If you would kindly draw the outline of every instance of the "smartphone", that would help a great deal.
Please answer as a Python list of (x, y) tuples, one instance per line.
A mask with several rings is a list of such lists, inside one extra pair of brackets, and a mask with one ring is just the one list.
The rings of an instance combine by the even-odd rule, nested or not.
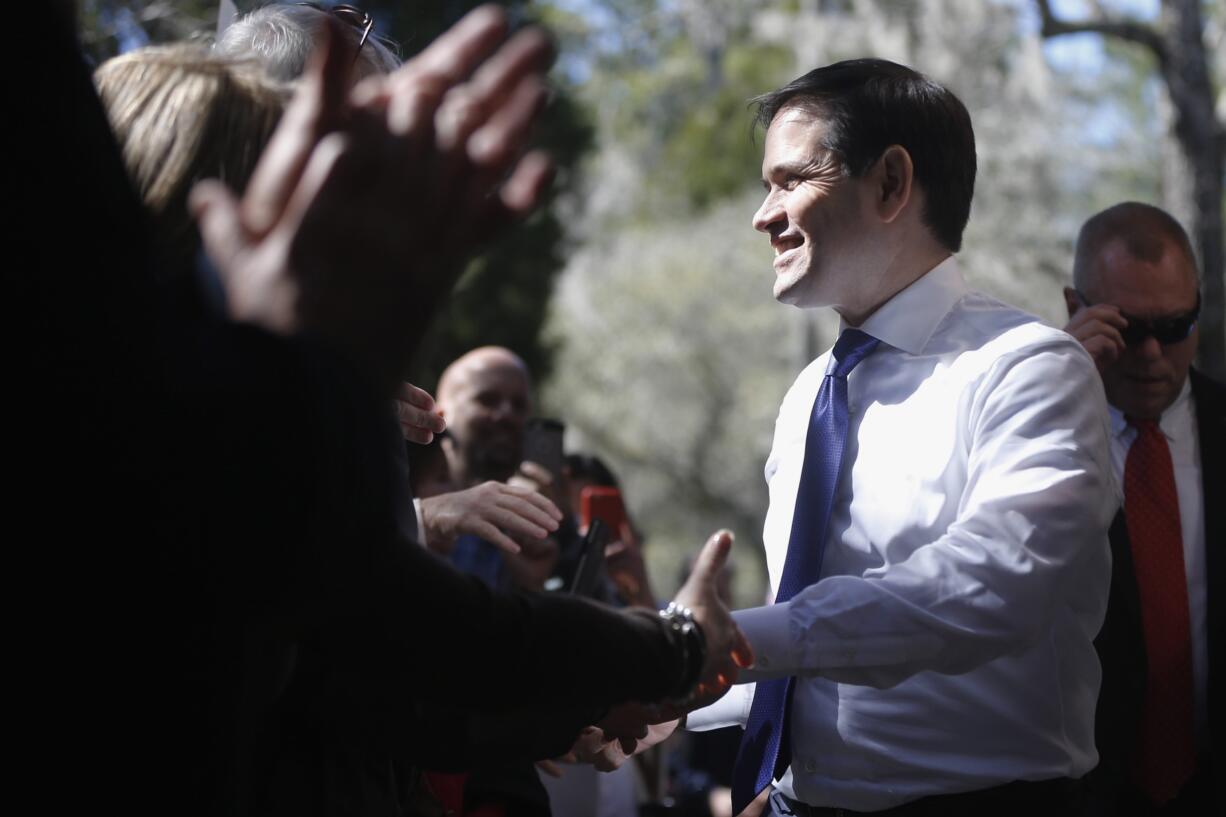
[(589, 526), (583, 540), (580, 554), (568, 592), (575, 595), (592, 596), (599, 587), (604, 568), (605, 550), (609, 540), (609, 529), (597, 518)]
[(549, 418), (531, 418), (527, 424), (524, 442), (524, 460), (534, 462), (546, 468), (552, 475), (557, 485), (561, 477), (564, 459), (563, 450), (563, 439), (565, 427), (561, 421)]
[(587, 529), (595, 519), (603, 522), (608, 529), (612, 537), (620, 537), (623, 524), (626, 522), (627, 517), (621, 493), (618, 488), (599, 486), (588, 486), (583, 488), (580, 494), (580, 513), (582, 528)]

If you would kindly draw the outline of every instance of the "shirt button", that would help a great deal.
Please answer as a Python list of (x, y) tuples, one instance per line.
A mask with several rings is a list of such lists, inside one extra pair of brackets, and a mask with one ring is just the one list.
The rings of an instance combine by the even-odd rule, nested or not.
[(803, 765), (804, 771), (807, 773), (812, 774), (817, 771), (817, 764), (814, 758), (806, 758)]
[(769, 666), (770, 662), (768, 657), (764, 656), (755, 656), (755, 664), (760, 667), (765, 668)]

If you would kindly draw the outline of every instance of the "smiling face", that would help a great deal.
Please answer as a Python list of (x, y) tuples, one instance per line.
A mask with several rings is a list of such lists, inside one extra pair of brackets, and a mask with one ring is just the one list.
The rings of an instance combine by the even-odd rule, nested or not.
[(754, 228), (769, 235), (775, 254), (774, 296), (780, 302), (803, 307), (831, 306), (845, 314), (847, 309), (857, 310), (871, 238), (870, 181), (847, 175), (837, 154), (823, 147), (827, 124), (812, 112), (795, 106), (783, 108), (773, 119), (766, 133), (762, 173), (767, 195), (753, 219)]
[[(1087, 293), (1094, 301), (1117, 306), (1123, 313), (1145, 319), (1154, 320), (1187, 314), (1196, 307), (1198, 289), (1195, 268), (1180, 246), (1167, 242), (1159, 259), (1152, 262), (1135, 257), (1122, 240), (1116, 239), (1105, 244), (1092, 267)], [(1103, 372), (1104, 386), (1109, 402), (1128, 416), (1140, 419), (1157, 419), (1174, 401), (1182, 389), (1197, 347), (1198, 330), (1194, 328), (1186, 339), (1164, 346), (1151, 336), (1128, 346), (1116, 361)]]
[(440, 380), (438, 402), (448, 422), (448, 437), (443, 441), (450, 471), (457, 484), (467, 488), (483, 480), (504, 481), (513, 475), (522, 460), (526, 422), (532, 411), (531, 383), (523, 361), (507, 350), (499, 348), (483, 348), (471, 352), (451, 365)]

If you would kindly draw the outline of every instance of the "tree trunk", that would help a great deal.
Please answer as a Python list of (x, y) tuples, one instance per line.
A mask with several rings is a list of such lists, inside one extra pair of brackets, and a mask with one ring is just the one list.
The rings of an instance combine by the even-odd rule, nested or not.
[(1204, 41), (1204, 23), (1200, 0), (1166, 0), (1163, 11), (1168, 46), (1162, 68), (1175, 108), (1174, 130), (1192, 173), (1193, 232), (1202, 270), (1202, 313), (1200, 327), (1199, 366), (1218, 379), (1226, 378), (1226, 306), (1222, 278), (1226, 272), (1226, 252), (1222, 204), (1226, 133), (1216, 117), (1208, 54)]

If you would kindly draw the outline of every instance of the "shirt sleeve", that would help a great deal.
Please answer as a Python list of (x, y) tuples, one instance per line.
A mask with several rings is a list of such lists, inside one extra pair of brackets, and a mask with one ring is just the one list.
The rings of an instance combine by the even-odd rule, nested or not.
[(791, 675), (814, 675), (845, 683), (886, 688), (926, 669), (951, 674), (966, 672), (1002, 655), (1023, 651), (1045, 636), (1060, 605), (1078, 607), (1091, 639), (1102, 619), (1110, 576), (1106, 530), (1120, 500), (1109, 460), (1105, 401), (1094, 364), (1075, 343), (1055, 342), (1001, 358), (982, 377), (971, 396), (966, 482), (955, 522), (938, 539), (915, 549), (898, 561), (858, 576), (830, 576), (801, 591), (790, 602), (741, 612), (736, 619), (755, 649), (757, 667), (741, 675), (744, 681)]
[(724, 696), (708, 706), (689, 713), (686, 718), (685, 727), (688, 731), (702, 732), (732, 726), (745, 726), (753, 700), (755, 688), (754, 683), (737, 683)]

